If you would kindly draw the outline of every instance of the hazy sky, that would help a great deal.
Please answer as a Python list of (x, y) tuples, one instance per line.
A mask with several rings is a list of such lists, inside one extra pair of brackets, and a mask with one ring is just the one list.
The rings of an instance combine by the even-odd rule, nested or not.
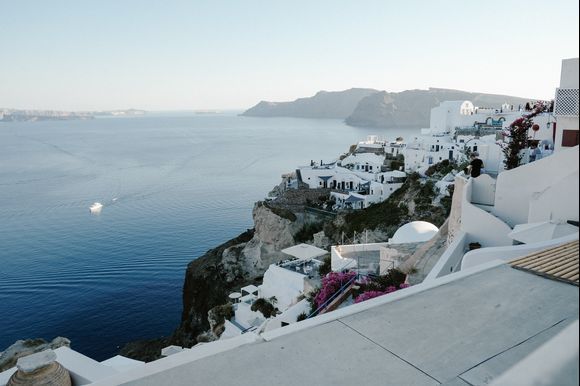
[(289, 100), (314, 94), (318, 90), (339, 90), (354, 87), (366, 87), (395, 91), (417, 88), (439, 87), (540, 98), (552, 98), (559, 81), (561, 58), (578, 57), (578, 0), (498, 1), (337, 0), (191, 1), (104, 0), (94, 1), (0, 0), (0, 107), (82, 110), (125, 108), (133, 107), (154, 110), (247, 108), (261, 100)]

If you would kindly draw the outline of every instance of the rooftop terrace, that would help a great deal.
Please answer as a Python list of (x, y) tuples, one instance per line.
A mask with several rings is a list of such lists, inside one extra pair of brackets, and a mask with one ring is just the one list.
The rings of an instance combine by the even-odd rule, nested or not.
[[(98, 384), (153, 385), (163, 384), (244, 385), (430, 385), (462, 385), (489, 384), (578, 319), (578, 287), (514, 269), (508, 264), (495, 262), (436, 280), (428, 284), (422, 284), (264, 334), (252, 341), (245, 337), (243, 341), (227, 343), (238, 346), (215, 355), (188, 360), (190, 353), (181, 353), (148, 365), (148, 371), (127, 373)], [(559, 385), (577, 384), (578, 366), (576, 358), (575, 364), (568, 361), (557, 372)], [(569, 342), (577, 348), (577, 340)]]

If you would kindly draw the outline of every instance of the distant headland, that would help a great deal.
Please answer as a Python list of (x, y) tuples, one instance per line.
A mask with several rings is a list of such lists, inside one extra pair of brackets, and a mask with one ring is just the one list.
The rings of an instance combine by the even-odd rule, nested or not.
[(337, 119), (344, 119), (349, 126), (380, 128), (429, 127), (430, 110), (444, 101), (461, 100), (470, 100), (479, 107), (498, 106), (507, 103), (515, 106), (524, 105), (532, 99), (503, 95), (489, 94), (437, 88), (430, 88), (426, 90), (408, 90), (400, 92), (391, 92), (360, 88), (352, 88), (347, 90), (334, 92), (320, 91), (312, 97), (302, 98), (289, 102), (273, 102), (263, 101), (242, 113), (243, 116), (266, 117), (332, 118)]
[(126, 116), (143, 115), (147, 111), (134, 109), (98, 111), (79, 112), (48, 110), (30, 110), (8, 109), (0, 109), (0, 122), (12, 122), (35, 121), (71, 120), (82, 120), (93, 119), (99, 116)]

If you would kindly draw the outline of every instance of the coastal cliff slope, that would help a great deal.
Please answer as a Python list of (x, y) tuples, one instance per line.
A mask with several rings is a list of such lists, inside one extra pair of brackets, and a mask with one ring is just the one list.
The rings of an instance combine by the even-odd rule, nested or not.
[(497, 108), (506, 103), (513, 104), (516, 108), (520, 105), (524, 105), (529, 99), (503, 95), (476, 93), (446, 89), (431, 88), (427, 90), (411, 90), (395, 93), (391, 93), (384, 91), (370, 95), (362, 99), (350, 116), (344, 121), (351, 126), (384, 128), (421, 127), (429, 127), (430, 110), (445, 101), (456, 100), (471, 100), (475, 106)]
[(334, 92), (320, 91), (311, 97), (301, 98), (291, 102), (274, 102), (262, 101), (255, 106), (242, 113), (243, 116), (268, 117), (288, 117), (311, 118), (344, 119), (352, 113), (361, 99), (377, 92), (377, 90), (361, 88), (352, 88), (348, 90)]
[[(285, 206), (275, 206), (265, 202), (257, 202), (253, 209), (254, 228), (243, 233), (190, 262), (186, 270), (183, 291), (183, 311), (180, 325), (170, 339), (175, 344), (190, 347), (199, 341), (198, 337), (209, 329), (208, 312), (214, 307), (227, 302), (229, 293), (251, 283), (259, 284), (266, 269), (271, 265), (288, 257), (279, 251), (297, 243), (295, 236), (308, 222), (317, 220), (300, 210), (292, 211)], [(327, 190), (302, 190), (295, 193), (291, 204), (295, 207), (304, 207), (307, 201), (317, 201), (321, 197), (329, 196)]]
[[(348, 211), (331, 216), (320, 215), (316, 208), (321, 209), (331, 202), (329, 189), (309, 189), (302, 187), (286, 190), (282, 182), (268, 195), (277, 197), (273, 200), (256, 202), (253, 209), (254, 228), (248, 230), (190, 262), (186, 270), (182, 296), (183, 306), (181, 321), (172, 336), (132, 342), (123, 347), (121, 354), (138, 360), (151, 361), (159, 358), (161, 348), (171, 344), (189, 348), (197, 343), (219, 339), (211, 322), (217, 308), (229, 302), (228, 295), (248, 284), (261, 284), (264, 273), (270, 265), (288, 258), (280, 250), (304, 242), (323, 248), (338, 244), (343, 236), (364, 235), (365, 242), (381, 242), (390, 238), (401, 225), (417, 220), (427, 221), (439, 226), (443, 224), (449, 213), (451, 197), (441, 197), (433, 179), (422, 180), (418, 174), (412, 174), (403, 185), (386, 200), (362, 210)], [(436, 181), (447, 172), (433, 175)]]
[(212, 308), (228, 302), (228, 294), (247, 284), (260, 284), (264, 273), (269, 265), (287, 258), (280, 250), (301, 242), (315, 243), (314, 232), (325, 242), (317, 246), (324, 247), (337, 243), (343, 234), (364, 233), (368, 242), (384, 241), (393, 235), (399, 226), (413, 220), (425, 220), (439, 226), (445, 221), (449, 208), (442, 203), (434, 203), (437, 193), (432, 182), (422, 183), (417, 175), (412, 175), (405, 184), (386, 201), (363, 210), (340, 214), (333, 218), (319, 217), (306, 209), (314, 205), (321, 205), (329, 199), (330, 189), (299, 189), (283, 191), (274, 201), (256, 203), (253, 210), (254, 228), (221, 245), (189, 263), (186, 271), (183, 292), (183, 311), (180, 325), (171, 338), (172, 344), (189, 347), (208, 337), (209, 324), (208, 314)]

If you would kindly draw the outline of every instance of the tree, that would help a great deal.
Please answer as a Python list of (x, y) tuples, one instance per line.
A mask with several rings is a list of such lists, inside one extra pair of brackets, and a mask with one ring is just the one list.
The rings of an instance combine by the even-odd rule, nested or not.
[[(509, 127), (503, 131), (504, 139), (504, 143), (502, 143), (503, 151), (505, 156), (504, 163), (507, 170), (513, 169), (519, 166), (522, 158), (521, 151), (528, 147), (528, 133), (533, 124), (533, 118), (540, 114), (549, 110), (550, 102), (537, 101), (530, 113), (526, 114), (512, 122)], [(506, 137), (509, 139), (506, 144), (505, 140)]]

